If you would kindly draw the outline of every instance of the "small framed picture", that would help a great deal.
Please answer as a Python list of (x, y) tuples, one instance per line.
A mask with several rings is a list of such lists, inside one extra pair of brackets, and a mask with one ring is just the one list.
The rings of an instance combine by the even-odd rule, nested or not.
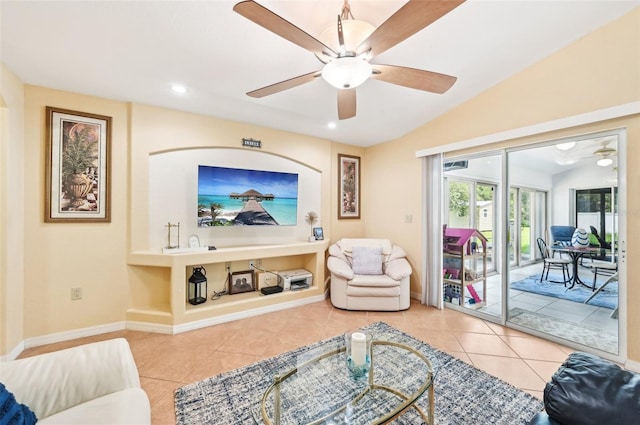
[(315, 238), (315, 240), (324, 240), (323, 229), (322, 227), (317, 227), (313, 228), (313, 235)]
[(234, 272), (230, 274), (229, 285), (229, 294), (235, 294), (247, 292), (255, 291), (254, 272), (253, 270), (248, 270), (246, 271)]
[(360, 157), (342, 154), (338, 154), (338, 169), (339, 173), (338, 180), (339, 184), (338, 193), (339, 198), (338, 201), (339, 208), (338, 213), (338, 219), (360, 219)]

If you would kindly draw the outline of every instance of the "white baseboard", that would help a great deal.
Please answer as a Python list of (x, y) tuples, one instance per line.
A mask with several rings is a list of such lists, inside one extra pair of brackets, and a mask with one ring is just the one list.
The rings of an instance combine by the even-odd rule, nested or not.
[(25, 349), (43, 345), (60, 342), (122, 330), (129, 330), (167, 334), (177, 334), (210, 326), (283, 310), (308, 304), (323, 301), (327, 298), (327, 291), (321, 295), (245, 311), (239, 312), (174, 326), (135, 321), (119, 322), (41, 336), (27, 339), (18, 345), (8, 354), (0, 357), (0, 361), (15, 360)]
[(325, 300), (325, 294), (284, 303), (280, 303), (263, 307), (225, 315), (179, 325), (173, 327), (173, 334), (181, 333), (206, 327), (218, 324), (225, 323), (237, 320), (256, 316), (264, 314), (288, 309)]
[(170, 325), (156, 324), (147, 322), (127, 321), (126, 324), (126, 329), (128, 330), (146, 332), (150, 332), (164, 334), (174, 334), (174, 326)]
[(69, 331), (62, 332), (26, 339), (24, 342), (24, 348), (28, 348), (75, 339), (123, 330), (126, 330), (126, 321), (109, 324), (101, 325)]

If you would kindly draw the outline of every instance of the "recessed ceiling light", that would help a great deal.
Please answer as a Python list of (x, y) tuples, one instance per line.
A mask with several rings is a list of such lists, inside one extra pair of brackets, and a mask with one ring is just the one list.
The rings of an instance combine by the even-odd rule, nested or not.
[(172, 85), (172, 91), (176, 92), (174, 93), (179, 93), (181, 94), (186, 93), (187, 90), (185, 86), (177, 84), (173, 84), (175, 85)]
[(576, 142), (568, 142), (566, 143), (557, 144), (556, 147), (556, 148), (560, 150), (565, 151), (572, 149), (576, 144)]
[(336, 123), (334, 122), (330, 122), (327, 124), (328, 128), (333, 129), (337, 128), (336, 127)]

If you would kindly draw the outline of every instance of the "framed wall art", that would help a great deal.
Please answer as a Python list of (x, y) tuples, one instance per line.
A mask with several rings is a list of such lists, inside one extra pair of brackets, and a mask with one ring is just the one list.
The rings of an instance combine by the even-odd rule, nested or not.
[(111, 117), (50, 107), (46, 107), (46, 128), (47, 132), (46, 149), (45, 199), (45, 222), (110, 222), (110, 169)]
[(339, 206), (338, 219), (360, 219), (360, 157), (340, 154), (338, 154), (338, 160), (339, 178), (338, 176), (339, 188), (338, 192), (339, 196), (338, 204)]
[(253, 270), (248, 270), (246, 271), (234, 272), (230, 274), (229, 285), (229, 294), (234, 294), (255, 291), (254, 272)]

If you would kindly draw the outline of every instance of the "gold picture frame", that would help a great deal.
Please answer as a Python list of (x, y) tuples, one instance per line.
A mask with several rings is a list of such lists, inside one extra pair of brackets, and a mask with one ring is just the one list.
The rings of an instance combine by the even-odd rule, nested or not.
[(338, 178), (339, 188), (338, 193), (339, 197), (338, 202), (338, 219), (359, 219), (361, 213), (360, 190), (360, 157), (342, 154), (338, 154), (338, 166), (339, 174)]
[(46, 106), (46, 128), (47, 134), (46, 147), (45, 202), (44, 222), (110, 222), (110, 177), (111, 117), (88, 113), (57, 108)]

